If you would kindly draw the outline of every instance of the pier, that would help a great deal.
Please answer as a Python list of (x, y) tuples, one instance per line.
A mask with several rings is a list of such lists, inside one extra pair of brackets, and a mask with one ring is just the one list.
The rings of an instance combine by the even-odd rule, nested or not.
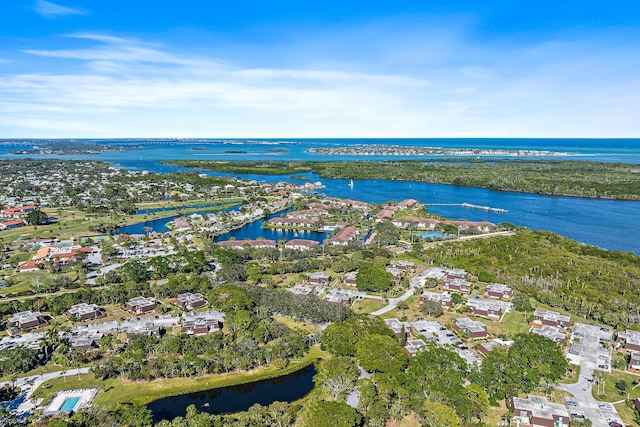
[(438, 204), (429, 204), (426, 206), (461, 206), (466, 208), (477, 209), (491, 212), (500, 213), (504, 213), (508, 212), (508, 210), (500, 208), (489, 207), (489, 206), (476, 205), (468, 203), (442, 203)]

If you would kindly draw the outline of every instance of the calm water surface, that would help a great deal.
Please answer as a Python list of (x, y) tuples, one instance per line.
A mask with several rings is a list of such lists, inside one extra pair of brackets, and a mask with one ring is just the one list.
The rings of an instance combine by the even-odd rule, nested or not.
[(256, 403), (266, 406), (276, 401), (292, 402), (305, 396), (314, 388), (313, 377), (316, 373), (315, 367), (311, 365), (303, 369), (288, 375), (272, 379), (259, 381), (246, 384), (187, 394), (160, 399), (150, 403), (146, 406), (153, 412), (155, 422), (174, 419), (179, 416), (184, 417), (188, 406), (195, 405), (198, 410), (214, 414), (222, 414), (233, 413), (247, 410)]

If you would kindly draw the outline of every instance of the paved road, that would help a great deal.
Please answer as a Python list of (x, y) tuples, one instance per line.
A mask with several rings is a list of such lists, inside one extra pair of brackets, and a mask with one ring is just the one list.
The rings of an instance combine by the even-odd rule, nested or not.
[[(40, 375), (29, 376), (17, 379), (16, 384), (22, 391), (18, 398), (22, 402), (12, 411), (20, 415), (31, 412), (37, 407), (31, 401), (30, 399), (36, 389), (41, 386), (44, 382), (55, 378), (59, 378), (65, 376), (70, 376), (88, 373), (90, 368), (75, 368), (64, 371), (53, 372)], [(0, 387), (10, 383), (6, 381), (4, 382), (0, 382)]]
[(371, 313), (370, 316), (379, 316), (396, 308), (398, 303), (401, 301), (404, 301), (414, 294), (415, 288), (409, 288), (404, 294), (397, 298), (390, 298), (388, 305), (378, 310)]

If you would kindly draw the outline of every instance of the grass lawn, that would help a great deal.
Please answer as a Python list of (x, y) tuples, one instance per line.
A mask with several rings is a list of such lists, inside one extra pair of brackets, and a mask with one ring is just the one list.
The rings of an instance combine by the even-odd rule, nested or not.
[(309, 332), (313, 332), (317, 330), (318, 326), (312, 324), (307, 322), (295, 320), (291, 318), (283, 316), (273, 315), (272, 317), (279, 322), (284, 324), (288, 327), (292, 329), (301, 329)]
[(636, 415), (638, 412), (634, 409), (629, 407), (623, 402), (618, 404), (614, 405), (623, 422), (629, 426), (637, 426), (638, 422), (636, 420)]
[(486, 322), (487, 328), (489, 333), (495, 335), (504, 334), (502, 335), (512, 336), (521, 333), (525, 333), (529, 330), (530, 326), (527, 322), (524, 313), (515, 311), (506, 313), (500, 323), (493, 321)]
[(571, 365), (570, 363), (566, 376), (558, 381), (558, 383), (565, 384), (573, 384), (577, 382), (579, 378), (580, 370), (580, 366), (578, 365)]
[(354, 302), (352, 306), (354, 313), (359, 314), (363, 313), (368, 314), (373, 312), (387, 305), (384, 301), (372, 299), (365, 299), (359, 300)]
[(317, 361), (328, 357), (328, 353), (322, 351), (319, 346), (315, 346), (310, 349), (310, 353), (298, 361), (291, 363), (289, 367), (279, 370), (268, 368), (260, 368), (250, 372), (236, 372), (225, 374), (217, 374), (194, 378), (183, 378), (163, 379), (147, 382), (134, 382), (117, 379), (101, 380), (94, 378), (93, 374), (81, 375), (79, 380), (75, 375), (62, 379), (58, 378), (48, 381), (35, 391), (34, 398), (42, 398), (45, 403), (59, 390), (96, 387), (100, 389), (95, 401), (95, 405), (107, 409), (115, 409), (119, 403), (132, 403), (138, 405), (143, 405), (160, 398), (211, 389), (252, 382), (284, 375), (297, 371)]
[[(592, 390), (593, 396), (598, 400), (602, 400), (608, 402), (612, 402), (622, 400), (626, 398), (628, 393), (631, 399), (635, 399), (640, 397), (640, 386), (635, 388), (632, 391), (631, 389), (636, 383), (640, 382), (640, 376), (620, 371), (613, 370), (610, 374), (605, 373), (604, 394), (600, 395), (597, 394), (597, 387), (594, 382)], [(622, 395), (614, 385), (621, 380), (626, 381), (628, 388), (626, 392)]]

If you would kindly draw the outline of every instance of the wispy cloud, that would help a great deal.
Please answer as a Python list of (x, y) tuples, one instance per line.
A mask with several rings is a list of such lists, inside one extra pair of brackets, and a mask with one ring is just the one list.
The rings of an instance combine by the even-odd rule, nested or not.
[(73, 15), (88, 15), (88, 10), (81, 8), (73, 8), (64, 6), (57, 4), (44, 0), (36, 0), (34, 10), (41, 15), (49, 19), (56, 18), (60, 16)]
[[(446, 42), (448, 59), (439, 64), (436, 52), (416, 53), (428, 57), (407, 66), (392, 55), (392, 60), (369, 66), (363, 61), (322, 66), (241, 66), (222, 59), (175, 52), (162, 45), (97, 34), (76, 34), (68, 37), (94, 42), (92, 47), (56, 49), (31, 49), (23, 51), (36, 60), (33, 72), (0, 75), (0, 126), (15, 136), (170, 136), (263, 137), (295, 136), (306, 137), (470, 137), (637, 136), (640, 111), (632, 107), (640, 103), (640, 78), (625, 70), (637, 70), (640, 60), (623, 47), (595, 49), (589, 41), (541, 43), (509, 51), (489, 49), (449, 37)], [(50, 61), (64, 61), (64, 71), (54, 72)], [(385, 58), (384, 53), (374, 51), (374, 58)], [(386, 67), (393, 72), (373, 72)]]

